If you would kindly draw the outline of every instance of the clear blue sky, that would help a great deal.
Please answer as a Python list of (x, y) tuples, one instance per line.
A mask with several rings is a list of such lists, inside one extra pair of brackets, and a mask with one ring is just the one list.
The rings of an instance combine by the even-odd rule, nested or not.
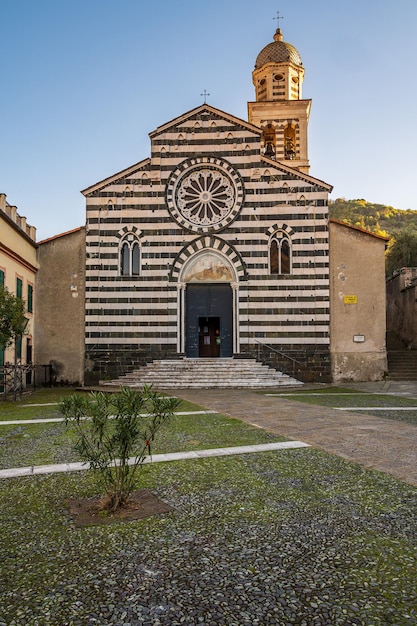
[(143, 0), (1, 0), (0, 5), (0, 55), (1, 77), (0, 122), (0, 191), (38, 231), (38, 241), (84, 224), (84, 199), (79, 191), (149, 156), (149, 131), (204, 102), (200, 95), (205, 89), (210, 93), (209, 104), (247, 120), (247, 101), (255, 99), (251, 76), (257, 54), (274, 37), (277, 9), (284, 18), (281, 25), (285, 40), (298, 47), (306, 70), (303, 97), (313, 99), (309, 136), (311, 174), (335, 186), (332, 197), (359, 198), (404, 209), (417, 209), (415, 161), (417, 138), (417, 36), (417, 0), (355, 0), (340, 2), (333, 0), (162, 0), (151, 2)]

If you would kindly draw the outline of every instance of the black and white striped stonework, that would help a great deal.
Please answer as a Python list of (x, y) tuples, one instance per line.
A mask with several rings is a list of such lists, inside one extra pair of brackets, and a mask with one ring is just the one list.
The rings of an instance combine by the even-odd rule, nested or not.
[[(311, 357), (311, 367), (328, 375), (329, 325), (329, 244), (327, 199), (330, 186), (306, 174), (261, 156), (261, 131), (244, 121), (204, 105), (151, 132), (151, 157), (85, 190), (87, 209), (86, 309), (85, 313), (87, 369), (96, 370), (100, 375), (121, 373), (128, 367), (156, 358), (173, 357), (183, 352), (183, 296), (186, 285), (182, 283), (183, 268), (192, 257), (205, 251), (216, 251), (232, 267), (236, 278), (233, 282), (235, 335), (234, 354), (255, 355), (259, 342), (273, 346), (281, 351)], [(207, 227), (200, 232), (188, 228), (168, 209), (169, 180), (182, 163), (191, 159), (227, 163), (242, 183), (239, 209), (227, 225), (215, 231)], [(270, 241), (276, 232), (288, 238), (291, 248), (291, 272), (283, 275), (270, 273)], [(130, 275), (121, 272), (120, 249), (122, 241), (139, 243), (139, 274)]]

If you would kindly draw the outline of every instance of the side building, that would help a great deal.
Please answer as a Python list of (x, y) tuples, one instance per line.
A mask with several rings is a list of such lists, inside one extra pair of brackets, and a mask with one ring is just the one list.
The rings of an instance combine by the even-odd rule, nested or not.
[(389, 239), (339, 221), (330, 219), (330, 228), (330, 342), (332, 378), (333, 382), (344, 381), (370, 381), (383, 379), (388, 370), (386, 343), (386, 299), (385, 276), (385, 250)]
[(85, 271), (85, 228), (81, 227), (39, 242), (39, 271), (37, 276), (35, 301), (37, 313), (35, 346), (38, 361), (52, 366), (51, 371), (52, 381), (58, 383), (82, 383), (84, 379), (84, 325)]
[[(4, 351), (0, 349), (1, 387), (8, 386), (7, 379), (7, 371), (4, 380), (3, 368), (6, 363), (12, 364), (16, 361), (18, 365), (31, 365), (35, 359), (34, 343), (35, 335), (35, 309), (34, 304), (36, 276), (38, 269), (36, 234), (36, 229), (27, 223), (26, 218), (18, 214), (16, 206), (11, 205), (7, 202), (5, 194), (0, 194), (0, 284), (6, 287), (11, 293), (25, 301), (28, 322), (25, 335), (18, 341)], [(31, 373), (29, 370), (20, 381), (23, 386), (30, 381)]]

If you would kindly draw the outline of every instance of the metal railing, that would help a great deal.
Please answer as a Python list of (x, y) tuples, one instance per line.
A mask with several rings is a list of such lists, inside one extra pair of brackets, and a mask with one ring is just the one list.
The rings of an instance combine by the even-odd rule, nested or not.
[(13, 395), (14, 400), (28, 389), (33, 390), (40, 387), (52, 386), (52, 364), (24, 364), (26, 365), (19, 364), (15, 365), (10, 362), (0, 366), (0, 392), (6, 400), (9, 395)]
[(295, 376), (296, 365), (297, 365), (303, 368), (304, 364), (300, 362), (296, 359), (284, 353), (273, 346), (263, 343), (256, 338), (255, 341), (258, 345), (258, 361), (263, 362), (261, 363), (266, 363), (266, 359), (264, 359), (262, 353), (264, 349), (274, 352), (287, 361), (291, 362), (292, 372), (292, 376)]

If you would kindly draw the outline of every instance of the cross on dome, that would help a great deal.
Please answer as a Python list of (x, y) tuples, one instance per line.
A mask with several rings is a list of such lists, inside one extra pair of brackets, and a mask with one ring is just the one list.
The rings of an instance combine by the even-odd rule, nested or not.
[(277, 12), (277, 16), (272, 19), (277, 20), (277, 25), (278, 31), (280, 28), (280, 20), (284, 19), (284, 17), (282, 16), (280, 16), (280, 12), (278, 10)]

